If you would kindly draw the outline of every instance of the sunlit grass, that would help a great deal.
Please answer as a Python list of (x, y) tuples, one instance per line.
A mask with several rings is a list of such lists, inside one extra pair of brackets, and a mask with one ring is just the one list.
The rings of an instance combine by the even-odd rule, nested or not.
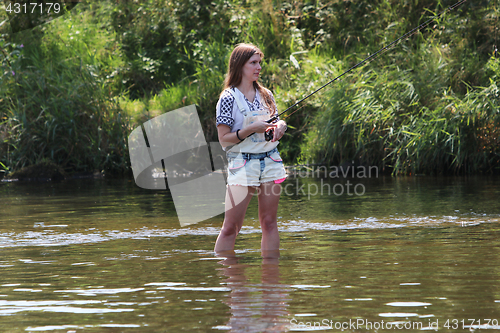
[[(261, 81), (274, 92), (280, 112), (450, 4), (429, 1), (408, 1), (402, 4), (381, 0), (364, 3), (334, 1), (326, 3), (255, 1), (241, 2), (217, 0), (202, 9), (192, 0), (178, 0), (166, 3), (158, 0), (147, 0), (142, 2), (83, 1), (69, 14), (33, 30), (17, 34), (14, 38), (0, 37), (1, 84), (0, 89), (0, 168), (12, 170), (48, 158), (70, 171), (106, 170), (115, 173), (130, 171), (126, 139), (131, 130), (149, 119), (186, 105), (196, 104), (207, 141), (216, 141), (215, 108), (221, 89), (230, 52), (237, 42), (252, 42), (265, 52)], [(279, 145), (286, 163), (318, 163), (338, 164), (349, 162), (376, 165), (394, 174), (499, 172), (499, 119), (498, 90), (500, 72), (497, 58), (492, 57), (498, 11), (497, 5), (491, 1), (483, 1), (481, 6), (467, 2), (462, 8), (447, 14), (427, 28), (383, 54), (374, 61), (355, 70), (299, 105), (301, 109), (286, 119), (289, 129)]]

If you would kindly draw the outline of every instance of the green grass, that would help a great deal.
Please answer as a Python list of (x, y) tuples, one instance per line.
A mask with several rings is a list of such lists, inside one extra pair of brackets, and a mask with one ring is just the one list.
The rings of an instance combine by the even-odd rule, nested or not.
[[(207, 141), (216, 141), (215, 109), (232, 47), (239, 42), (252, 42), (265, 52), (262, 83), (273, 91), (281, 111), (438, 12), (442, 11), (455, 1), (410, 0), (406, 1), (375, 0), (365, 3), (332, 0), (327, 2), (278, 1), (211, 1), (177, 0), (166, 2), (157, 0), (108, 2), (82, 1), (71, 13), (32, 30), (12, 35), (3, 27), (0, 43), (0, 169), (12, 171), (45, 160), (51, 160), (69, 172), (102, 171), (112, 174), (130, 172), (127, 137), (131, 130), (151, 118), (185, 105), (196, 104)], [(499, 60), (493, 56), (494, 45), (499, 45), (498, 1), (481, 0), (467, 3), (364, 66), (355, 70), (300, 105), (301, 109), (286, 119), (289, 128), (279, 147), (287, 164), (320, 162), (328, 164), (351, 162), (374, 165), (393, 174), (467, 174), (500, 172), (498, 87), (500, 78)]]
[(84, 11), (80, 15), (63, 17), (42, 26), (16, 34), (11, 43), (20, 54), (16, 57), (12, 57), (12, 70), (16, 75), (4, 75), (5, 83), (0, 90), (0, 106), (5, 134), (1, 158), (4, 164), (15, 170), (48, 159), (72, 172), (93, 171), (123, 172), (128, 169), (128, 156), (126, 144), (126, 137), (128, 130), (128, 117), (119, 110), (111, 95), (119, 90), (113, 80), (113, 68), (123, 63), (114, 40), (114, 33), (96, 28), (88, 11)]

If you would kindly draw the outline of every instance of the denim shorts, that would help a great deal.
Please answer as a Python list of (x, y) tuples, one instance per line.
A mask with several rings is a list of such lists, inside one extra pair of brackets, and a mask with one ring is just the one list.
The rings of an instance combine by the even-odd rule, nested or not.
[(262, 183), (274, 181), (275, 183), (279, 183), (287, 177), (283, 162), (277, 148), (265, 153), (227, 153), (228, 167), (227, 185), (256, 186), (260, 186)]

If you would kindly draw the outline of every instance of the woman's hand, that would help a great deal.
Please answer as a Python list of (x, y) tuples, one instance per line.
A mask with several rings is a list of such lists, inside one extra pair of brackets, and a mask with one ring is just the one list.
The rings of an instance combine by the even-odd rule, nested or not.
[(263, 133), (271, 129), (273, 129), (277, 128), (278, 125), (276, 123), (274, 124), (266, 122), (268, 121), (262, 120), (258, 120), (247, 126), (247, 127), (249, 131), (257, 133)]
[(287, 128), (286, 122), (283, 120), (281, 120), (275, 123), (276, 127), (274, 130), (274, 134), (272, 139), (271, 142), (274, 142), (280, 140), (283, 136)]

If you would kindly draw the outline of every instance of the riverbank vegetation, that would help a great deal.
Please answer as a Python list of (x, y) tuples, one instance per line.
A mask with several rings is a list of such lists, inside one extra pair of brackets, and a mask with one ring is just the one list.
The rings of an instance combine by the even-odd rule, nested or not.
[[(261, 82), (272, 90), (282, 110), (413, 28), (456, 2), (440, 0), (312, 1), (148, 0), (92, 1), (84, 0), (64, 16), (30, 30), (13, 33), (6, 24), (0, 26), (0, 117), (0, 169), (11, 171), (46, 160), (52, 161), (69, 173), (103, 171), (110, 175), (131, 172), (126, 139), (131, 131), (148, 119), (185, 105), (196, 104), (207, 141), (217, 141), (214, 114), (231, 49), (237, 42), (253, 42), (266, 53)], [(323, 163), (333, 165), (348, 163), (376, 166), (393, 174), (457, 174), (500, 173), (500, 61), (496, 48), (500, 39), (499, 6), (496, 0), (480, 0), (465, 3), (372, 61), (350, 73), (301, 104), (302, 109), (287, 118), (289, 129), (279, 146), (287, 164)]]

